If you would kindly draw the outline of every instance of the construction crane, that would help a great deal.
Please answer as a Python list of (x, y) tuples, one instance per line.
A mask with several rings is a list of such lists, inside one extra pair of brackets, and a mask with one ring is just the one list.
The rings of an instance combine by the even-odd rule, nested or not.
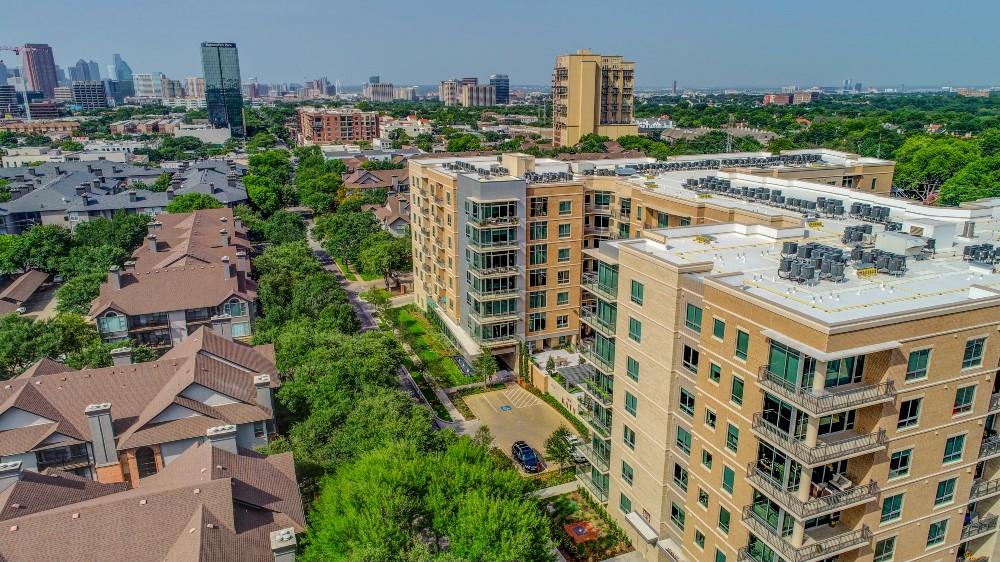
[[(0, 45), (0, 52), (5, 51), (12, 51), (16, 56), (20, 56), (23, 47), (8, 46), (4, 46)], [(3, 63), (2, 59), (0, 59), (0, 63)]]
[[(13, 52), (16, 56), (20, 56), (23, 49), (23, 47), (13, 46), (6, 46), (0, 45), (0, 52), (7, 51)], [(27, 92), (24, 92), (23, 98), (24, 102), (24, 109), (27, 120), (31, 121), (30, 107), (28, 100)], [(2, 59), (0, 59), (0, 63), (4, 63)]]

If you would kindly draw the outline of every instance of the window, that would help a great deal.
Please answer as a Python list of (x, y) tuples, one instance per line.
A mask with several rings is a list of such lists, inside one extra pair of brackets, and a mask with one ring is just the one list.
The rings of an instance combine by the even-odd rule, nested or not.
[(709, 493), (703, 489), (699, 487), (698, 490), (698, 503), (706, 508), (709, 506)]
[(731, 494), (733, 493), (735, 477), (735, 471), (728, 466), (724, 465), (723, 470), (723, 479), (722, 483), (723, 489), (727, 492)]
[(529, 217), (542, 217), (547, 216), (548, 201), (548, 197), (529, 198)]
[(727, 435), (726, 444), (727, 448), (736, 453), (738, 449), (739, 439), (739, 429), (735, 426), (731, 424), (727, 424)]
[(558, 315), (556, 318), (556, 328), (564, 328), (568, 327), (568, 315)]
[(727, 559), (724, 553), (722, 553), (719, 549), (715, 549), (715, 561), (713, 562), (727, 562)]
[(971, 386), (962, 387), (957, 389), (952, 414), (955, 415), (969, 412), (972, 411), (975, 394), (976, 385), (969, 385)]
[(641, 343), (641, 332), (642, 328), (641, 323), (639, 320), (629, 317), (629, 338), (637, 343)]
[(697, 374), (700, 352), (686, 345), (683, 346), (682, 366), (689, 371), (696, 374)]
[(558, 237), (563, 239), (571, 237), (571, 224), (558, 224)]
[(898, 451), (891, 454), (888, 477), (889, 479), (907, 475), (909, 473), (912, 457), (912, 449), (905, 449), (907, 450)]
[(541, 222), (537, 222), (530, 224), (529, 229), (529, 240), (543, 240), (547, 239), (547, 222), (543, 221)]
[(965, 434), (961, 435), (953, 436), (947, 439), (942, 462), (947, 463), (961, 460), (963, 452), (965, 439)]
[(564, 201), (559, 201), (559, 215), (568, 215), (572, 213), (572, 201), (562, 200)]
[(623, 440), (626, 445), (631, 449), (635, 450), (635, 446), (636, 434), (632, 429), (627, 426), (623, 426)]
[(692, 304), (687, 304), (686, 309), (685, 325), (696, 332), (700, 332), (702, 320), (702, 309)]
[(701, 531), (696, 529), (695, 532), (694, 539), (696, 544), (699, 548), (704, 549), (705, 545), (705, 535)]
[(631, 283), (631, 298), (630, 296), (632, 302), (641, 306), (644, 300), (644, 284), (635, 280), (632, 280)]
[(232, 324), (232, 336), (237, 338), (240, 337), (245, 337), (251, 335), (251, 327), (249, 322), (238, 322)]
[(931, 349), (924, 349), (911, 352), (908, 359), (907, 370), (905, 376), (906, 381), (916, 380), (926, 378), (928, 369), (929, 360)]
[(558, 262), (568, 262), (570, 259), (570, 248), (558, 248), (557, 258)]
[(686, 454), (690, 454), (691, 446), (691, 435), (688, 431), (681, 427), (677, 427), (676, 443), (679, 448)]
[(903, 493), (887, 497), (883, 501), (880, 522), (883, 523), (897, 519), (901, 516), (901, 512), (903, 501)]
[(738, 405), (743, 405), (744, 386), (744, 382), (741, 378), (734, 376), (732, 381), (731, 390), (731, 394), (730, 401)]
[(948, 519), (929, 524), (928, 536), (926, 546), (930, 547), (944, 542), (947, 529)]
[(229, 300), (223, 308), (224, 313), (234, 317), (246, 316), (248, 313), (247, 303), (241, 300), (233, 298)]
[(136, 449), (134, 454), (138, 472), (138, 477), (141, 479), (156, 474), (158, 470), (156, 458), (153, 450), (149, 447), (140, 447)]
[(919, 419), (920, 409), (922, 398), (917, 398), (901, 402), (899, 416), (897, 424), (897, 429), (901, 429), (916, 426)]
[(749, 338), (749, 334), (740, 330), (737, 331), (736, 346), (736, 351), (735, 356), (739, 359), (746, 360), (748, 356)]
[(630, 513), (632, 509), (631, 504), (631, 500), (626, 496), (622, 493), (620, 495), (620, 499), (619, 506), (622, 512), (626, 513)]
[(957, 478), (951, 478), (938, 482), (934, 504), (936, 506), (951, 502), (954, 498), (956, 484)]
[(692, 393), (681, 387), (680, 392), (679, 405), (681, 410), (689, 416), (693, 416), (695, 407), (695, 397)]
[(713, 464), (713, 457), (712, 453), (707, 450), (703, 448), (702, 451), (702, 463), (706, 468), (711, 469)]
[(672, 523), (679, 529), (682, 530), (684, 529), (686, 514), (684, 510), (674, 502), (671, 502), (671, 514), (670, 518)]
[(528, 293), (529, 299), (529, 308), (541, 308), (546, 306), (546, 298), (547, 294), (545, 290), (541, 291), (532, 291)]
[(719, 339), (724, 339), (725, 331), (725, 321), (718, 319), (713, 319), (713, 336)]
[(546, 263), (547, 259), (547, 244), (537, 244), (529, 247), (529, 265), (542, 265)]
[(631, 357), (627, 357), (626, 362), (626, 373), (628, 377), (634, 381), (638, 382), (639, 378), (639, 363), (635, 359)]
[(567, 305), (569, 302), (569, 292), (565, 291), (557, 292), (557, 305)]
[(717, 413), (707, 407), (705, 410), (705, 424), (714, 430), (716, 428), (717, 420)]
[(532, 332), (544, 330), (546, 325), (546, 313), (530, 313), (528, 319), (528, 331)]
[(688, 488), (688, 482), (689, 478), (688, 471), (682, 466), (680, 464), (674, 463), (673, 474), (673, 481), (680, 488), (686, 492)]
[(627, 391), (625, 393), (625, 409), (630, 415), (635, 416), (637, 411), (637, 398), (633, 395)]
[(728, 534), (730, 529), (731, 513), (725, 508), (720, 506), (719, 511), (718, 523), (718, 527), (723, 533)]
[(709, 375), (709, 379), (713, 382), (717, 383), (720, 382), (721, 376), (721, 367), (714, 363), (710, 363)]
[(873, 562), (889, 562), (893, 559), (896, 537), (891, 537), (878, 541), (875, 546)]
[(634, 480), (634, 471), (632, 467), (626, 462), (622, 460), (622, 478), (627, 484), (632, 485)]
[(122, 332), (127, 331), (127, 316), (111, 311), (100, 317), (98, 321), (100, 332), (104, 333), (115, 332)]
[(537, 269), (529, 271), (529, 287), (536, 287), (545, 286), (547, 283), (547, 269)]
[(254, 421), (253, 426), (254, 438), (260, 439), (265, 438), (267, 434), (265, 425), (264, 421)]
[(983, 355), (985, 338), (976, 338), (978, 339), (969, 340), (966, 344), (962, 365), (963, 369), (981, 366)]
[(561, 285), (567, 284), (570, 282), (569, 271), (567, 270), (557, 271), (557, 283)]

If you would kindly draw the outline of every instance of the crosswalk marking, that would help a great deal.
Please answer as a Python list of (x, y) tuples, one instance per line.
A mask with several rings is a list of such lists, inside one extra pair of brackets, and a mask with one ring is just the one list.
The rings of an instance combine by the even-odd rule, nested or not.
[(513, 386), (502, 392), (509, 402), (509, 404), (515, 408), (521, 408), (534, 406), (540, 404), (541, 400), (534, 395), (520, 387), (516, 386)]

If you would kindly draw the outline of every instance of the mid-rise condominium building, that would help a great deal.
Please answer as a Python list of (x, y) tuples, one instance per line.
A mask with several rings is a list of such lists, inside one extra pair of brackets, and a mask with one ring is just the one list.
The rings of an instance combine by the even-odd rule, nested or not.
[(556, 146), (575, 146), (584, 135), (595, 134), (615, 139), (620, 136), (637, 135), (637, 128), (633, 122), (634, 99), (633, 95), (635, 63), (626, 61), (621, 56), (596, 54), (584, 49), (573, 54), (561, 55), (557, 57), (552, 79), (554, 142)]
[(298, 139), (299, 145), (327, 144), (340, 144), (361, 141), (370, 141), (379, 137), (379, 119), (378, 112), (370, 111), (363, 111), (351, 108), (329, 108), (301, 107), (296, 110), (299, 122)]
[(392, 102), (395, 98), (396, 89), (393, 83), (385, 83), (377, 82), (375, 83), (367, 83), (363, 85), (362, 97), (368, 100), (378, 102)]
[[(591, 430), (578, 477), (590, 495), (605, 503), (645, 561), (791, 562), (986, 559), (994, 557), (1000, 493), (1000, 434), (997, 427), (1000, 308), (1000, 253), (995, 245), (997, 200), (982, 200), (957, 209), (932, 208), (873, 192), (865, 179), (882, 177), (889, 162), (826, 151), (795, 151), (777, 156), (704, 155), (656, 163), (646, 158), (556, 161), (511, 154), (498, 157), (412, 159), (410, 163), (416, 300), (467, 354), (490, 350), (512, 369), (520, 353), (546, 352), (562, 358), (559, 378), (532, 367), (532, 380), (584, 419)], [(782, 173), (815, 165), (840, 166), (843, 178), (830, 186)]]
[(462, 107), (472, 107), (491, 106), (496, 105), (496, 92), (493, 85), (485, 84), (483, 85), (475, 84), (462, 85), (460, 98)]
[(454, 106), (459, 104), (460, 100), (460, 94), (462, 85), (460, 81), (455, 79), (451, 79), (440, 82), (439, 87), (439, 100), (447, 106)]
[(94, 80), (90, 81), (78, 81), (73, 83), (72, 88), (72, 99), (75, 103), (80, 105), (85, 109), (91, 109), (109, 107), (109, 100), (107, 90), (104, 82), (100, 80)]

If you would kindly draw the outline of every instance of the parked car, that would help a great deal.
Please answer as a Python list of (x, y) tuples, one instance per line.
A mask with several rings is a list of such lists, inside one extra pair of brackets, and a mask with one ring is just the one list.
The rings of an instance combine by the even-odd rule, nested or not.
[(577, 435), (573, 434), (567, 434), (565, 437), (565, 441), (570, 445), (571, 449), (572, 458), (575, 463), (580, 464), (586, 463), (587, 461), (580, 449), (583, 443)]
[(536, 454), (535, 450), (528, 445), (523, 441), (517, 441), (512, 444), (511, 453), (513, 458), (521, 467), (526, 472), (533, 473), (542, 471), (542, 465), (540, 457)]

